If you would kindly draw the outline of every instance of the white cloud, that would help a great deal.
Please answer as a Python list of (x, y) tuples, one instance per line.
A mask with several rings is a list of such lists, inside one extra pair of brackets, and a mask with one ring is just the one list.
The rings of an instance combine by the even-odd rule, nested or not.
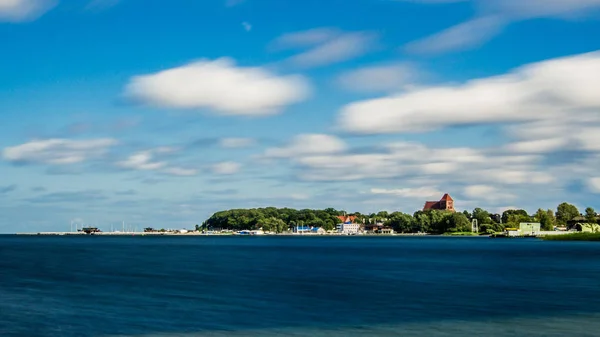
[(198, 174), (198, 170), (194, 169), (189, 169), (178, 167), (168, 167), (170, 168), (166, 168), (163, 172), (166, 174), (176, 176), (194, 176)]
[(224, 138), (219, 141), (220, 146), (226, 148), (239, 148), (250, 147), (256, 145), (256, 140), (252, 138)]
[(303, 48), (310, 47), (327, 42), (341, 35), (343, 31), (333, 28), (329, 28), (317, 28), (304, 31), (284, 34), (273, 41), (270, 46), (270, 49), (275, 51), (280, 50)]
[(246, 22), (242, 22), (242, 27), (248, 32), (252, 30), (252, 25), (250, 23)]
[(320, 154), (332, 154), (345, 151), (347, 147), (345, 143), (340, 139), (333, 136), (321, 134), (304, 134), (295, 136), (293, 140), (285, 147), (273, 148), (267, 149), (265, 152), (265, 157), (270, 158), (281, 158), (298, 156)]
[(600, 0), (530, 0), (526, 1), (516, 0), (477, 0), (479, 6), (482, 12), (488, 12), (499, 13), (514, 19), (538, 18), (543, 17), (550, 18), (555, 17), (559, 18), (576, 14), (585, 14), (586, 11), (600, 7)]
[(420, 187), (416, 188), (411, 188), (391, 189), (387, 189), (373, 188), (370, 190), (372, 194), (383, 195), (389, 195), (397, 197), (408, 198), (428, 198), (438, 196), (444, 194), (437, 189), (430, 187)]
[(590, 187), (591, 192), (596, 193), (600, 193), (600, 177), (593, 177), (588, 180), (588, 183)]
[[(468, 21), (449, 28), (442, 32), (407, 45), (405, 49), (411, 52), (426, 53), (438, 53), (471, 48), (489, 40), (503, 29), (505, 25), (511, 22), (535, 18), (569, 18), (575, 16), (587, 14), (590, 10), (600, 8), (600, 0), (470, 0), (474, 4), (478, 13), (476, 17)], [(467, 2), (468, 0), (396, 0), (400, 1), (430, 4), (460, 2)]]
[(375, 34), (366, 32), (344, 32), (329, 28), (320, 28), (301, 32), (286, 34), (274, 41), (273, 46), (274, 49), (285, 49), (306, 47), (307, 50), (288, 59), (287, 62), (299, 67), (308, 68), (313, 67), (317, 67), (349, 60), (363, 55), (375, 47), (377, 37)]
[(164, 167), (168, 164), (163, 161), (153, 161), (153, 151), (144, 151), (132, 155), (128, 157), (125, 161), (118, 162), (117, 165), (121, 167), (136, 170), (156, 170)]
[(294, 200), (306, 200), (310, 199), (310, 196), (306, 194), (302, 194), (297, 193), (289, 195), (290, 198)]
[(417, 71), (414, 66), (407, 64), (392, 64), (390, 65), (383, 65), (373, 66), (357, 69), (343, 74), (336, 80), (343, 88), (354, 91), (365, 92), (379, 92), (400, 91), (403, 87), (416, 81), (419, 76)]
[(455, 26), (429, 37), (407, 44), (404, 48), (408, 53), (427, 54), (433, 54), (465, 49), (479, 46), (486, 42), (501, 31), (505, 23), (500, 17), (490, 16), (473, 19)]
[[(388, 184), (402, 184), (402, 188), (373, 188), (369, 194), (412, 199), (426, 199), (441, 195), (443, 191), (477, 197), (478, 202), (483, 202), (487, 205), (493, 205), (514, 199), (516, 195), (527, 195), (532, 190), (543, 188), (550, 190), (558, 189), (569, 180), (555, 177), (572, 177), (573, 173), (561, 174), (570, 171), (566, 168), (560, 170), (544, 165), (542, 156), (529, 154), (511, 153), (502, 148), (489, 148), (479, 149), (464, 147), (454, 147), (432, 148), (419, 143), (399, 142), (379, 146), (369, 153), (352, 153), (344, 142), (342, 147), (335, 147), (318, 154), (318, 148), (307, 151), (297, 144), (303, 144), (295, 139), (287, 147), (277, 149), (269, 155), (275, 157), (284, 158), (294, 165), (296, 175), (300, 180), (312, 182), (356, 182), (361, 181), (372, 185), (374, 181), (384, 182)], [(492, 188), (497, 198), (493, 199), (485, 192), (490, 192)], [(324, 144), (322, 140), (313, 144)]]
[(241, 166), (239, 163), (228, 161), (230, 162), (224, 162), (218, 163), (212, 166), (212, 169), (215, 174), (225, 175), (229, 175), (237, 173), (240, 170)]
[(18, 22), (31, 21), (36, 19), (56, 5), (56, 0), (0, 0), (0, 22), (4, 21), (9, 22)]
[(511, 143), (507, 145), (507, 150), (512, 152), (525, 153), (548, 153), (553, 152), (567, 145), (566, 139), (561, 137), (556, 137), (558, 138), (553, 138), (534, 140), (523, 141)]
[(600, 82), (600, 52), (596, 52), (546, 61), (525, 66), (505, 75), (475, 80), (462, 84), (416, 89), (403, 94), (353, 103), (343, 108), (339, 117), (341, 127), (347, 131), (369, 134), (403, 132), (423, 132), (458, 125), (489, 123), (510, 123), (562, 119), (571, 120), (575, 114), (588, 114), (590, 110), (600, 108), (600, 96), (597, 92)]
[(195, 176), (199, 171), (195, 169), (185, 168), (170, 165), (167, 161), (157, 159), (157, 157), (173, 154), (180, 151), (180, 149), (172, 147), (159, 147), (157, 148), (138, 152), (131, 155), (125, 160), (116, 163), (116, 165), (122, 168), (139, 171), (156, 171), (164, 174), (176, 176)]
[(223, 58), (213, 61), (202, 60), (176, 68), (166, 70), (153, 74), (133, 77), (126, 88), (126, 95), (145, 103), (165, 107), (190, 109), (197, 108), (209, 108), (225, 114), (248, 115), (262, 115), (278, 113), (285, 106), (302, 101), (310, 95), (310, 86), (304, 78), (296, 75), (279, 77), (262, 68), (251, 68), (237, 67), (232, 59)]
[(54, 165), (63, 165), (79, 163), (95, 158), (97, 158), (107, 153), (109, 148), (119, 143), (114, 139), (106, 139), (77, 140), (59, 139), (36, 140), (13, 147), (8, 147), (3, 150), (3, 158), (8, 161), (18, 163), (36, 163)]
[(500, 191), (499, 189), (493, 186), (487, 185), (470, 185), (465, 188), (464, 194), (468, 197), (476, 200), (497, 201), (514, 200), (516, 196), (512, 194)]

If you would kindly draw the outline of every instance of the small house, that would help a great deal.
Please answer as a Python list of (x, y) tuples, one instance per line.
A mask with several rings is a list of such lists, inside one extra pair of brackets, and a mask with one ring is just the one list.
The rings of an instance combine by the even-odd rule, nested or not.
[(321, 227), (315, 227), (311, 229), (311, 233), (316, 234), (322, 235), (327, 233), (326, 232), (322, 227)]

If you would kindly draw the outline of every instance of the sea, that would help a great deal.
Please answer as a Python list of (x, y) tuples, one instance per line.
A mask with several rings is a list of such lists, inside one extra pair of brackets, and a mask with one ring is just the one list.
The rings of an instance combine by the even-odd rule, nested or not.
[(485, 237), (449, 237), (221, 236), (129, 236), (0, 236), (0, 337), (71, 336), (381, 336), (600, 336), (600, 244), (592, 242), (558, 242), (533, 239), (493, 239)]

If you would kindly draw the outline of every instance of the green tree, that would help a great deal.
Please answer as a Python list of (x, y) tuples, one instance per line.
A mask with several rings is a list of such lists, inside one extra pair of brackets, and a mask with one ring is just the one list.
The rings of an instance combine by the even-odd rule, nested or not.
[(573, 205), (565, 202), (564, 202), (557, 206), (556, 217), (557, 223), (563, 226), (565, 226), (567, 223), (569, 221), (580, 215), (580, 213), (576, 206)]
[(381, 211), (377, 213), (377, 217), (380, 221), (384, 221), (382, 220), (389, 218), (389, 213), (386, 211)]
[(471, 232), (472, 230), (471, 222), (469, 220), (464, 214), (460, 213), (452, 213), (450, 217), (449, 218), (450, 222), (450, 226), (449, 230), (453, 232)]
[(505, 229), (504, 225), (496, 222), (493, 222), (489, 224), (484, 224), (479, 226), (479, 231), (483, 233), (491, 234), (501, 232)]
[(426, 232), (430, 232), (431, 228), (431, 221), (429, 217), (425, 212), (421, 211), (416, 211), (413, 216), (414, 220), (413, 225), (413, 232), (419, 232), (423, 233)]
[(480, 227), (485, 224), (491, 224), (492, 220), (489, 212), (481, 208), (475, 208), (472, 214), (472, 218), (477, 220), (477, 222)]
[(597, 215), (595, 210), (591, 207), (587, 207), (585, 210), (585, 214), (586, 222), (590, 224), (597, 224)]
[(552, 226), (553, 229), (557, 224), (556, 218), (554, 212), (550, 209), (549, 208), (546, 212), (547, 214), (547, 218), (549, 222)]
[[(511, 210), (507, 210), (502, 213), (502, 223), (506, 224), (510, 222), (509, 216), (513, 215), (517, 215), (519, 219), (528, 219), (524, 222), (526, 222), (530, 221), (527, 211), (526, 211), (522, 209), (509, 209)], [(515, 219), (514, 216), (513, 219)]]
[(330, 219), (328, 219), (323, 225), (323, 229), (327, 231), (331, 231), (331, 230), (335, 229), (336, 222), (334, 220)]
[(544, 209), (538, 209), (534, 217), (535, 221), (539, 222), (541, 226), (541, 229), (545, 231), (552, 231), (554, 228), (554, 223), (553, 219), (549, 217), (548, 212), (543, 210)]
[(289, 230), (289, 226), (281, 219), (273, 218), (272, 221), (272, 227), (275, 229), (276, 233), (281, 233), (285, 232)]
[(395, 213), (390, 214), (390, 219), (386, 222), (386, 226), (390, 226), (397, 232), (401, 233), (405, 233), (413, 231), (413, 224), (414, 220), (411, 215), (398, 212), (393, 212)]

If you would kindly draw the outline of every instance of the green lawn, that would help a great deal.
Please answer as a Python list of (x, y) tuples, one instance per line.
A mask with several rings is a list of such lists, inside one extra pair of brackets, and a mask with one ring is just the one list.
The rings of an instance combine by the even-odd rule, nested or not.
[(543, 240), (552, 241), (600, 241), (600, 233), (572, 233), (574, 234), (557, 235), (553, 236), (551, 235), (542, 237)]
[(443, 235), (448, 236), (478, 236), (478, 234), (477, 233), (469, 232), (448, 232), (443, 234)]

